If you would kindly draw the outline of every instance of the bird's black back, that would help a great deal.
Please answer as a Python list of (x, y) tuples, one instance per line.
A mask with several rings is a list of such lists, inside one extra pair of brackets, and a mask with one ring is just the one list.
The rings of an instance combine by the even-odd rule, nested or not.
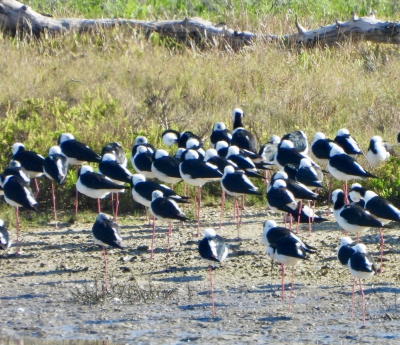
[(101, 157), (87, 146), (84, 144), (74, 139), (65, 141), (59, 145), (63, 154), (70, 158), (74, 158), (80, 161), (99, 163), (101, 161)]
[[(53, 180), (60, 184), (62, 184), (64, 181), (67, 171), (68, 166), (67, 165), (67, 159), (64, 155), (58, 154), (51, 154), (45, 158), (44, 163), (43, 169)], [(62, 172), (64, 176), (63, 178), (60, 178), (60, 173), (58, 169), (57, 162), (61, 161), (62, 168)]]
[(110, 246), (122, 249), (124, 248), (118, 243), (118, 239), (115, 234), (116, 233), (120, 236), (120, 226), (116, 223), (109, 219), (100, 219), (102, 220), (97, 219), (92, 228), (93, 236), (100, 241)]
[(14, 155), (12, 159), (20, 162), (21, 166), (28, 171), (39, 172), (43, 172), (44, 158), (38, 155), (36, 152), (32, 151), (28, 151), (24, 150), (25, 151), (19, 151)]

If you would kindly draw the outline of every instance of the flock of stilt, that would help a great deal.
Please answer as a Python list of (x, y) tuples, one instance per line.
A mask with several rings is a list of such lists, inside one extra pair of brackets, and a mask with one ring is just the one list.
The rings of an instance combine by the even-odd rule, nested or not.
[[(233, 132), (229, 131), (222, 122), (215, 124), (210, 138), (211, 148), (205, 151), (202, 139), (190, 131), (180, 133), (173, 130), (165, 130), (162, 139), (166, 146), (178, 145), (178, 149), (173, 157), (166, 150), (154, 148), (143, 135), (136, 138), (130, 159), (136, 173), (132, 174), (127, 168), (127, 159), (121, 146), (115, 142), (107, 144), (99, 155), (68, 133), (61, 134), (58, 140), (58, 146), (52, 146), (46, 159), (32, 151), (27, 151), (20, 142), (12, 146), (13, 159), (0, 177), (0, 183), (6, 202), (15, 208), (18, 252), (19, 224), (18, 207), (24, 207), (36, 211), (36, 198), (39, 190), (36, 178), (45, 175), (51, 180), (55, 225), (57, 227), (56, 203), (53, 182), (63, 184), (69, 165), (75, 165), (77, 170), (75, 214), (78, 210), (78, 193), (98, 199), (98, 216), (92, 228), (94, 242), (103, 248), (105, 268), (105, 289), (107, 290), (107, 266), (105, 246), (121, 247), (122, 239), (117, 221), (119, 199), (118, 194), (131, 187), (133, 199), (149, 209), (153, 217), (153, 230), (150, 254), (153, 258), (155, 219), (170, 222), (167, 234), (167, 269), (170, 236), (172, 231), (171, 222), (175, 220), (184, 221), (188, 220), (177, 203), (190, 203), (189, 197), (176, 194), (173, 189), (174, 184), (183, 181), (190, 186), (198, 187), (197, 206), (197, 237), (200, 229), (201, 187), (208, 182), (220, 181), (222, 192), (220, 227), (223, 223), (223, 209), (226, 193), (235, 198), (234, 215), (239, 233), (245, 194), (262, 195), (249, 178), (264, 179), (267, 185), (267, 206), (272, 210), (285, 215), (289, 215), (291, 228), (292, 217), (297, 224), (308, 223), (311, 235), (311, 224), (328, 220), (315, 214), (315, 202), (318, 197), (318, 188), (322, 188), (323, 173), (329, 173), (330, 181), (329, 200), (333, 201), (333, 214), (337, 222), (346, 232), (356, 233), (359, 242), (359, 234), (373, 227), (379, 228), (381, 243), (381, 271), (384, 240), (381, 229), (391, 220), (400, 221), (400, 211), (385, 199), (357, 184), (353, 184), (348, 192), (347, 181), (355, 179), (376, 178), (355, 161), (355, 156), (364, 154), (347, 129), (340, 129), (333, 140), (327, 139), (323, 133), (317, 132), (309, 149), (319, 165), (308, 155), (309, 147), (306, 135), (301, 131), (291, 132), (282, 137), (274, 136), (259, 149), (255, 136), (243, 127), (243, 111), (237, 107), (233, 112)], [(273, 220), (266, 220), (261, 241), (267, 246), (267, 255), (282, 264), (282, 300), (284, 297), (284, 265), (294, 267), (317, 249), (303, 243), (289, 228), (277, 226)], [(343, 237), (338, 254), (340, 262), (347, 267), (353, 276), (360, 279), (360, 289), (363, 297), (361, 280), (372, 276), (378, 270), (363, 244), (356, 244), (348, 237)], [(223, 238), (217, 235), (214, 229), (208, 228), (199, 244), (199, 255), (209, 262), (211, 289), (212, 285), (211, 265), (222, 261), (228, 256), (228, 249)], [(389, 158), (388, 146), (376, 135), (371, 140), (365, 156), (371, 166), (376, 167)], [(114, 215), (113, 219), (101, 213), (100, 200), (111, 193)], [(2, 220), (0, 226), (0, 248), (7, 249), (12, 245)], [(343, 182), (343, 190), (336, 190), (331, 194), (332, 177)], [(29, 189), (30, 179), (34, 179), (36, 190), (35, 195)], [(94, 172), (93, 168), (85, 163), (98, 163), (98, 172)], [(279, 170), (270, 177), (268, 172), (275, 167)], [(158, 183), (154, 179), (171, 184), (171, 188)], [(212, 297), (213, 315), (215, 315), (214, 301)], [(241, 207), (236, 199), (242, 197)], [(292, 294), (290, 294), (289, 310), (291, 305)], [(363, 323), (365, 318), (363, 299)], [(314, 201), (314, 208), (309, 204)]]

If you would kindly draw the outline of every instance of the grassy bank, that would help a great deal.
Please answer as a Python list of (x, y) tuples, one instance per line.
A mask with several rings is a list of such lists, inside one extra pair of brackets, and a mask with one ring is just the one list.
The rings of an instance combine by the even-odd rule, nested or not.
[[(138, 33), (116, 29), (94, 35), (72, 34), (40, 41), (16, 40), (5, 36), (0, 38), (1, 71), (4, 82), (0, 84), (0, 164), (3, 168), (9, 161), (12, 144), (17, 141), (25, 143), (27, 149), (33, 149), (45, 156), (61, 132), (69, 132), (99, 152), (105, 143), (116, 140), (122, 144), (128, 155), (136, 135), (146, 135), (155, 146), (161, 146), (160, 133), (165, 129), (191, 130), (205, 137), (210, 134), (213, 123), (224, 120), (231, 127), (231, 112), (234, 107), (242, 107), (246, 113), (245, 124), (257, 137), (261, 144), (274, 134), (280, 135), (292, 130), (301, 129), (306, 132), (311, 140), (316, 131), (322, 131), (332, 138), (339, 128), (347, 127), (366, 150), (370, 136), (379, 135), (393, 143), (399, 129), (400, 116), (398, 92), (400, 88), (399, 51), (397, 47), (364, 43), (333, 48), (318, 48), (311, 50), (292, 51), (260, 43), (236, 53), (214, 48), (204, 51), (184, 47), (177, 43), (164, 41), (154, 34), (148, 41)], [(375, 183), (376, 188), (387, 191), (388, 196), (397, 198), (397, 184), (392, 184), (399, 165), (396, 161), (389, 172), (386, 167), (381, 173), (386, 179)], [(68, 180), (65, 205), (72, 207), (74, 177), (72, 173)], [(290, 24), (281, 17), (282, 22), (274, 21), (271, 31)]]

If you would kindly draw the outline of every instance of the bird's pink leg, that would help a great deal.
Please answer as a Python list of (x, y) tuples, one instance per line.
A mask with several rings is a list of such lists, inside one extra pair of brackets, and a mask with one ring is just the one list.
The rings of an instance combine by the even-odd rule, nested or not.
[(212, 272), (212, 268), (210, 264), (208, 268), (209, 269), (210, 277), (210, 288), (211, 292), (212, 306), (212, 316), (215, 317), (216, 315), (215, 309), (214, 296), (213, 287)]
[(114, 218), (114, 222), (117, 222), (118, 213), (119, 205), (119, 193), (116, 193), (115, 211)]
[(171, 188), (172, 192), (174, 189), (174, 185), (175, 184), (171, 183)]
[(225, 190), (223, 189), (222, 188), (221, 204), (220, 216), (220, 220), (219, 229), (221, 229), (222, 225), (222, 221), (224, 208), (225, 198)]
[[(313, 212), (313, 216), (311, 218), (310, 216), (308, 222), (309, 232), (309, 236), (311, 236), (312, 232), (312, 226), (311, 222), (312, 222), (314, 217), (314, 213)], [(308, 201), (308, 205), (309, 209), (311, 209), (310, 206), (310, 201)], [(314, 209), (313, 211), (314, 212)]]
[(197, 237), (199, 237), (200, 220), (201, 201), (201, 188), (199, 185), (198, 190), (198, 196), (197, 213)]
[(53, 209), (55, 224), (55, 228), (58, 229), (57, 221), (56, 204), (55, 193), (54, 188), (54, 184), (52, 180), (51, 181), (52, 197), (53, 205)]
[(104, 277), (105, 281), (105, 292), (109, 291), (108, 290), (108, 273), (107, 264), (106, 251), (104, 246), (102, 246), (103, 255), (104, 261), (105, 273)]
[(354, 312), (355, 295), (355, 288), (356, 280), (354, 276), (353, 278), (353, 282), (352, 297), (352, 318), (354, 318), (355, 317)]
[[(78, 190), (76, 189), (75, 207), (75, 217), (77, 216), (78, 212)], [(79, 178), (78, 174), (79, 170), (79, 168), (77, 165), (76, 168), (77, 179)]]
[(281, 297), (283, 301), (284, 299), (284, 282), (285, 268), (283, 262), (281, 265), (282, 275), (281, 290)]
[(233, 215), (233, 219), (236, 223), (237, 220), (236, 218), (237, 216), (237, 200), (235, 196), (234, 198), (234, 205), (233, 212), (234, 210)]
[(329, 188), (328, 195), (327, 216), (331, 215), (330, 214), (330, 209), (332, 193), (332, 189), (333, 185), (332, 176), (333, 175), (329, 174)]
[(20, 231), (20, 224), (18, 211), (18, 207), (15, 207), (14, 210), (15, 210), (16, 222), (16, 230), (17, 236), (16, 241), (17, 249), (15, 253), (15, 255), (19, 255), (20, 251), (20, 239), (19, 235)]
[(241, 206), (242, 212), (245, 208), (245, 195), (242, 195), (241, 202)]
[(291, 283), (291, 287), (289, 303), (289, 312), (293, 311), (292, 310), (292, 298), (294, 286), (294, 267), (292, 267)]
[(383, 271), (383, 256), (384, 244), (384, 240), (383, 235), (382, 228), (379, 228), (380, 244), (380, 266), (379, 273), (382, 273)]
[(100, 200), (98, 197), (98, 214), (102, 213), (101, 212), (100, 204)]
[(35, 187), (36, 191), (34, 196), (36, 200), (38, 193), (39, 195), (39, 188), (38, 183), (36, 178), (34, 178)]
[(166, 259), (166, 272), (168, 269), (168, 261), (170, 245), (170, 236), (172, 232), (171, 226), (171, 222), (169, 222), (169, 226), (167, 234), (167, 242)]
[(298, 215), (297, 223), (296, 228), (296, 234), (300, 233), (299, 232), (300, 223), (300, 219), (302, 208), (302, 200), (300, 200), (298, 208), (299, 208)]
[(362, 298), (362, 313), (363, 325), (365, 325), (365, 298), (363, 289), (361, 279), (359, 279), (360, 291)]
[(150, 259), (153, 259), (154, 242), (155, 238), (155, 218), (153, 215), (153, 220), (152, 235), (151, 248)]
[(348, 197), (348, 192), (347, 179), (344, 184), (344, 188), (345, 200), (345, 205), (348, 205), (349, 202)]

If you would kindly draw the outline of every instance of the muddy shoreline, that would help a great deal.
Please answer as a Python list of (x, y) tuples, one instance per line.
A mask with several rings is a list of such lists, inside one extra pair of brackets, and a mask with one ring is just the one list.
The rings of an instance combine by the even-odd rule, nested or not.
[[(108, 250), (111, 285), (115, 290), (104, 298), (101, 292), (103, 265), (101, 250), (93, 246), (90, 232), (92, 224), (76, 224), (56, 230), (51, 226), (31, 230), (22, 228), (22, 256), (1, 255), (0, 301), (2, 317), (1, 336), (14, 338), (106, 340), (110, 343), (173, 344), (188, 342), (195, 343), (219, 342), (232, 344), (257, 343), (311, 343), (326, 344), (351, 343), (400, 343), (400, 311), (399, 288), (400, 270), (397, 264), (400, 248), (399, 229), (385, 230), (385, 253), (384, 272), (364, 283), (367, 305), (367, 325), (363, 328), (361, 320), (361, 300), (358, 291), (356, 297), (356, 318), (351, 320), (351, 277), (347, 270), (341, 268), (336, 259), (337, 245), (343, 234), (334, 220), (313, 226), (313, 236), (307, 237), (308, 229), (303, 226), (299, 235), (308, 243), (318, 248), (318, 253), (296, 268), (293, 298), (293, 312), (288, 311), (290, 271), (286, 277), (286, 299), (282, 302), (280, 288), (280, 267), (271, 265), (261, 241), (262, 222), (277, 217), (263, 209), (249, 208), (244, 211), (243, 225), (240, 231), (241, 241), (236, 241), (236, 228), (227, 211), (223, 228), (217, 232), (230, 243), (230, 256), (214, 273), (217, 317), (211, 318), (208, 273), (197, 252), (197, 241), (194, 222), (174, 225), (171, 254), (169, 258), (170, 271), (165, 271), (165, 239), (166, 225), (157, 228), (155, 259), (149, 260), (148, 248), (151, 238), (151, 228), (144, 221), (122, 226), (125, 250)], [(360, 238), (375, 258), (379, 258), (379, 240), (375, 228)], [(217, 228), (218, 212), (212, 208), (206, 208), (202, 213), (202, 228), (210, 226)], [(10, 235), (15, 236), (13, 228)]]

